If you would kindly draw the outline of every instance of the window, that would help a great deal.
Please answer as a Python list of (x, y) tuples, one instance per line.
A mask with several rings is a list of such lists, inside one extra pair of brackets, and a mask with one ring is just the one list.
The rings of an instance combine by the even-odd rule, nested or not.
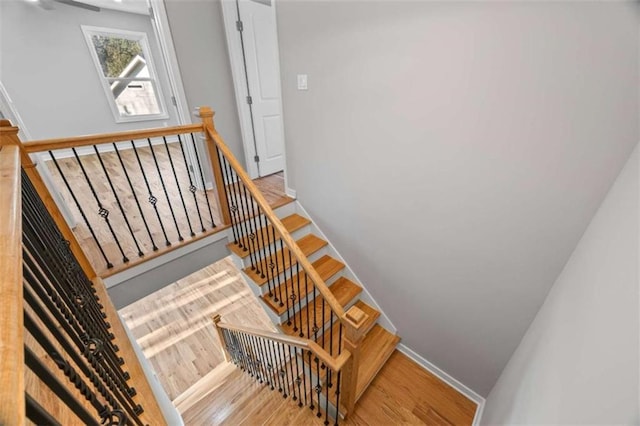
[(145, 33), (94, 27), (81, 26), (116, 121), (121, 122), (137, 121), (168, 118), (158, 82)]

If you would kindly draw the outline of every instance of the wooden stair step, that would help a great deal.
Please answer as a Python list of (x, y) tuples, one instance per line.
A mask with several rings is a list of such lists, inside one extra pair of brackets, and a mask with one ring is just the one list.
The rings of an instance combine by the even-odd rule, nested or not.
[(400, 341), (400, 337), (391, 333), (376, 323), (365, 337), (362, 343), (360, 355), (360, 366), (358, 371), (358, 375), (356, 391), (356, 401), (360, 398), (380, 370), (395, 350), (397, 345)]
[[(324, 316), (322, 306), (324, 300), (318, 292), (315, 302), (311, 301), (309, 305), (304, 306), (299, 312), (295, 314), (295, 322), (292, 315), (291, 324), (285, 323), (279, 326), (285, 334), (309, 338), (314, 336), (313, 325), (315, 324), (322, 330), (324, 325), (330, 321), (331, 311), (329, 305), (325, 303)], [(345, 277), (340, 277), (336, 282), (329, 286), (329, 290), (343, 307), (349, 304), (363, 289), (352, 281)], [(311, 336), (307, 336), (307, 325)], [(334, 321), (338, 322), (337, 317), (334, 317)], [(335, 334), (334, 339), (339, 338)]]
[[(312, 293), (313, 289), (313, 283), (309, 278), (305, 289), (305, 282), (306, 272), (300, 270), (300, 274), (297, 274), (273, 290), (273, 297), (266, 294), (262, 296), (265, 303), (275, 312), (279, 315), (285, 314), (287, 307), (285, 302), (281, 307), (279, 296), (281, 294), (285, 297), (292, 294), (298, 294), (297, 287), (298, 279), (298, 275), (300, 275), (299, 281), (300, 285), (300, 297), (306, 297), (307, 293)], [(312, 263), (316, 271), (325, 282), (345, 267), (345, 264), (328, 255), (324, 255), (319, 259)], [(278, 301), (274, 300), (278, 296)]]
[[(246, 248), (234, 243), (227, 244), (228, 249), (238, 256), (244, 258), (248, 256), (252, 253), (259, 250), (275, 241), (274, 237), (275, 233), (271, 224), (267, 225), (267, 226), (259, 228), (257, 232), (258, 238), (255, 238), (252, 243), (247, 235), (245, 235), (240, 238), (239, 243)], [(292, 233), (311, 223), (310, 220), (295, 213), (280, 220), (289, 233)]]
[[(266, 257), (266, 262), (259, 262), (258, 266), (278, 262), (278, 268), (281, 274), (285, 270), (298, 263), (293, 255), (289, 256), (290, 253), (288, 247), (283, 247), (283, 249), (278, 251), (270, 256)], [(308, 234), (296, 241), (296, 242), (305, 256), (309, 256), (327, 245), (328, 242), (312, 234)], [(268, 279), (268, 275), (267, 271), (264, 271), (264, 277), (249, 266), (243, 269), (246, 275), (254, 281), (258, 285), (262, 285), (266, 283)]]

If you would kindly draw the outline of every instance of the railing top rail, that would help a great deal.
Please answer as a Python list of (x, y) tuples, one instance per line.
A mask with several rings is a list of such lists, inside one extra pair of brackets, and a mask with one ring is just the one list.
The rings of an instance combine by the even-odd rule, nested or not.
[(148, 129), (111, 133), (89, 135), (72, 137), (40, 140), (23, 142), (23, 146), (27, 153), (34, 153), (52, 150), (81, 147), (116, 142), (121, 142), (166, 136), (203, 131), (203, 124), (194, 124)]
[(25, 401), (24, 396), (25, 385), (24, 380), (23, 319), (22, 270), (21, 181), (20, 148), (13, 139), (17, 134), (17, 128), (10, 127), (8, 121), (1, 121), (0, 126), (2, 133), (0, 143), (0, 205), (4, 207), (0, 211), (0, 299), (3, 305), (0, 314), (0, 424), (24, 424)]
[[(317, 272), (275, 213), (260, 191), (248, 175), (225, 143), (215, 129), (207, 128), (206, 130), (217, 146), (260, 207), (290, 251), (311, 280), (340, 321), (345, 321), (345, 312), (342, 306), (329, 289), (324, 281)], [(207, 114), (214, 114), (208, 107), (200, 107), (200, 115)]]
[(294, 336), (286, 335), (268, 331), (218, 322), (216, 325), (220, 328), (244, 333), (272, 340), (281, 343), (286, 344), (300, 348), (309, 350), (315, 354), (322, 362), (334, 371), (340, 371), (351, 355), (350, 351), (344, 350), (336, 359), (319, 345), (311, 340)]

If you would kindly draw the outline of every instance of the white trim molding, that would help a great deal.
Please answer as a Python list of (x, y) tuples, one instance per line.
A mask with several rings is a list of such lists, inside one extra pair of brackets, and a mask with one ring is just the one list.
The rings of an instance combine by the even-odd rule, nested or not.
[(472, 426), (479, 426), (485, 405), (485, 398), (478, 394), (467, 386), (440, 368), (435, 365), (404, 344), (400, 343), (397, 348), (400, 352), (404, 354), (423, 368), (431, 373), (469, 399), (477, 404), (477, 407)]

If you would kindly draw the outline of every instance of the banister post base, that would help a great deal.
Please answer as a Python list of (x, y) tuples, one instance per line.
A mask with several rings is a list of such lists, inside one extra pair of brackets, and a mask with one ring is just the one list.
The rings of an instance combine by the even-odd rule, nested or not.
[(350, 352), (351, 356), (343, 368), (343, 378), (342, 393), (347, 416), (353, 412), (357, 398), (357, 380), (360, 363), (360, 358), (361, 346), (364, 335), (364, 325), (368, 315), (357, 307), (353, 306), (344, 315), (345, 332), (343, 336), (343, 349)]

